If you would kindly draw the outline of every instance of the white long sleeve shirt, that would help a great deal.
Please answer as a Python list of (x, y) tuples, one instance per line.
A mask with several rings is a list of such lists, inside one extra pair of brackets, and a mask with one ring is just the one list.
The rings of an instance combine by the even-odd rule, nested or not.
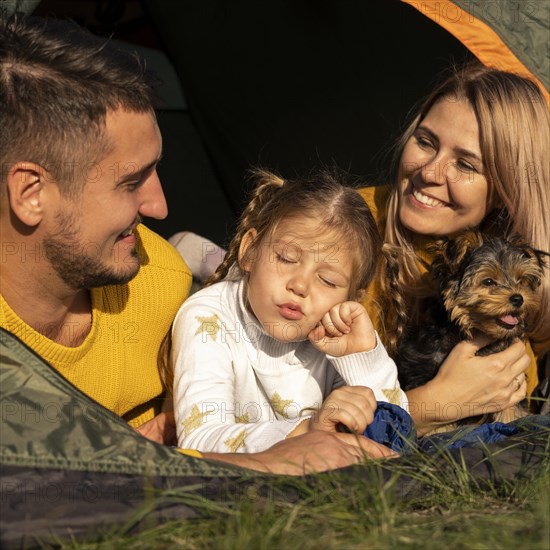
[(407, 409), (406, 395), (399, 387), (396, 367), (377, 337), (377, 345), (373, 350), (340, 357), (328, 356), (318, 350), (307, 340), (296, 342), (280, 342), (268, 335), (254, 316), (245, 306), (245, 281), (223, 281), (195, 293), (181, 307), (174, 321), (172, 359), (174, 367), (174, 405), (179, 447), (216, 452), (259, 452), (284, 439), (300, 422), (314, 414), (333, 390), (343, 385), (359, 385), (371, 387), (377, 400), (392, 402)]

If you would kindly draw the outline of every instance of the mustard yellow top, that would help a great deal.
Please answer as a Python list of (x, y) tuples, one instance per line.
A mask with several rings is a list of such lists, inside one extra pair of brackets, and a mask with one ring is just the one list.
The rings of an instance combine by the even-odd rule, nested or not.
[[(377, 223), (382, 236), (384, 236), (385, 224), (385, 215), (387, 203), (391, 190), (391, 185), (383, 185), (381, 186), (369, 187), (360, 189), (359, 192), (370, 208), (373, 215)], [(378, 303), (378, 299), (380, 295), (379, 286), (375, 278), (367, 290), (363, 303), (369, 314), (376, 329), (380, 333), (381, 318)], [(531, 344), (527, 340), (526, 345), (527, 351), (531, 358), (531, 364), (526, 373), (527, 387), (527, 394), (530, 396), (538, 385), (537, 359), (532, 349)], [(425, 260), (428, 256), (424, 248), (428, 241), (424, 239), (419, 238), (418, 242), (413, 243), (417, 254)], [(420, 270), (425, 270), (422, 266)]]
[(157, 365), (157, 356), (161, 342), (169, 330), (176, 313), (189, 293), (192, 275), (178, 252), (162, 238), (141, 224), (137, 231), (137, 248), (142, 264), (136, 277), (126, 284), (91, 289), (92, 313), (92, 328), (81, 346), (73, 348), (60, 345), (36, 331), (20, 319), (0, 294), (0, 325), (17, 336), (80, 390), (136, 427), (153, 417), (160, 409), (159, 397), (163, 391)]

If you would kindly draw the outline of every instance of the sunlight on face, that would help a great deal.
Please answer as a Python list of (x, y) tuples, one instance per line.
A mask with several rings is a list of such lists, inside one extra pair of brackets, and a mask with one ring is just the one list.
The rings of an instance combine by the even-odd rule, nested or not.
[(244, 269), (248, 272), (247, 295), (249, 307), (269, 335), (280, 341), (294, 341), (303, 340), (333, 306), (349, 299), (353, 265), (351, 248), (347, 240), (336, 232), (321, 226), (317, 218), (289, 218), (281, 222), (271, 236), (260, 243), (257, 254), (244, 262)]
[(400, 163), (401, 180), (399, 187), (399, 217), (404, 226), (417, 234), (440, 236), (448, 236), (479, 225), (489, 210), (488, 199), (489, 191), (480, 148), (478, 123), (474, 112), (468, 101), (450, 97), (442, 99), (435, 104), (421, 122), (405, 146)]

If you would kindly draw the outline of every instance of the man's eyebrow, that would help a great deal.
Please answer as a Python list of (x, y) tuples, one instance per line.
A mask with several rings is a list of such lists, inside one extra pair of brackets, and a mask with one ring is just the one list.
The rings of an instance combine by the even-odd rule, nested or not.
[[(131, 171), (124, 174), (119, 180), (116, 185), (121, 184), (133, 179), (149, 171), (158, 165), (162, 158), (162, 152), (158, 158), (143, 166)], [(126, 166), (129, 168), (135, 163), (128, 163)]]

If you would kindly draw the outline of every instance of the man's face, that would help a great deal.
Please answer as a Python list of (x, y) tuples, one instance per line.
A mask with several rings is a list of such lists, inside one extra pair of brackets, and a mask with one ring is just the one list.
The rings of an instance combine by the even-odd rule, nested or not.
[(59, 197), (58, 207), (48, 221), (44, 244), (45, 255), (61, 279), (71, 288), (76, 290), (128, 282), (137, 274), (140, 264), (136, 249), (136, 238), (134, 231), (142, 216), (161, 219), (167, 216), (167, 205), (156, 170), (161, 155), (162, 143), (160, 132), (153, 113), (135, 113), (118, 110), (109, 113), (106, 118), (106, 137), (112, 144), (111, 150), (103, 160), (96, 164), (79, 167), (86, 182), (81, 194), (77, 198)]

